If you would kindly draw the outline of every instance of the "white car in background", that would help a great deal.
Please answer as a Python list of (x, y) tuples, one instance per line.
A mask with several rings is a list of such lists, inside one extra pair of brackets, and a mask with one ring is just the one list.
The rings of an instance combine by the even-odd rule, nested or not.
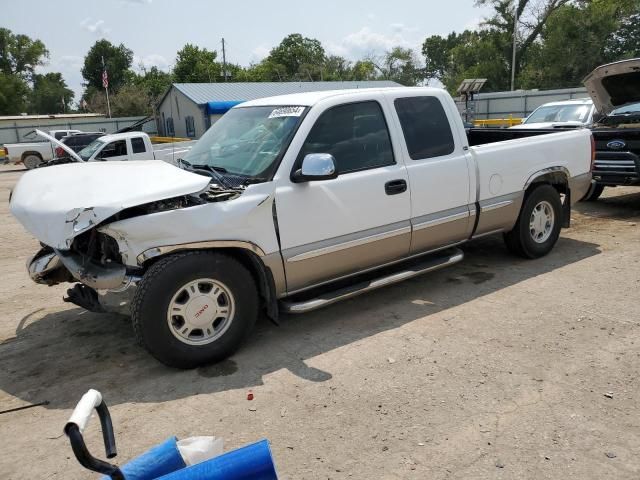
[(595, 108), (591, 99), (588, 98), (584, 99), (580, 99), (552, 102), (543, 105), (534, 110), (529, 116), (524, 119), (522, 124), (510, 128), (521, 129), (536, 129), (578, 127), (583, 127), (590, 126), (593, 122), (595, 112)]

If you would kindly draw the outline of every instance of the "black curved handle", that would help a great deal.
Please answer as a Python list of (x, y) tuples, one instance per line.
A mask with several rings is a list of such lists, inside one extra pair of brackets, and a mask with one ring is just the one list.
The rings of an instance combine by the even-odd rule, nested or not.
[[(108, 475), (114, 480), (125, 480), (123, 473), (117, 466), (96, 458), (91, 455), (86, 446), (82, 433), (81, 426), (71, 420), (65, 426), (64, 431), (70, 441), (72, 449), (76, 458), (80, 464), (89, 470)], [(111, 417), (105, 402), (101, 401), (95, 408), (100, 420), (106, 455), (109, 459), (115, 457), (117, 453), (115, 442), (115, 437)]]

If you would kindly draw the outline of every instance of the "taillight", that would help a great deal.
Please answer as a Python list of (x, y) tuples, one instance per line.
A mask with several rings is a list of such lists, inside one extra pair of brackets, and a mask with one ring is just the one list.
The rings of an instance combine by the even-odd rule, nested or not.
[(593, 172), (595, 164), (596, 152), (596, 144), (593, 136), (592, 134), (590, 138), (591, 142), (591, 160), (590, 171)]
[(59, 157), (64, 157), (66, 152), (65, 151), (64, 149), (60, 147), (56, 147), (55, 152), (56, 157), (61, 158)]

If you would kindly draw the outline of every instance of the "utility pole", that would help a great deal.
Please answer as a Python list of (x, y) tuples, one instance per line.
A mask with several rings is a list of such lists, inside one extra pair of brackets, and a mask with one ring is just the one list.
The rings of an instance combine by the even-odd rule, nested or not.
[(225, 40), (226, 39), (222, 38), (222, 44), (223, 64), (223, 74), (224, 82), (228, 81), (227, 80), (227, 76), (226, 57), (225, 44)]
[(515, 80), (516, 58), (516, 45), (517, 35), (518, 13), (518, 1), (514, 0), (514, 14), (513, 37), (512, 59), (511, 78), (511, 91), (515, 91)]

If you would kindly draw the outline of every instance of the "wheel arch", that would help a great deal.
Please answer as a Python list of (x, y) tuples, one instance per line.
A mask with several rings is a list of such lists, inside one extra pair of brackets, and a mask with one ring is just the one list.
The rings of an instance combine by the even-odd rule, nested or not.
[(22, 153), (21, 157), (20, 162), (23, 162), (25, 158), (32, 155), (37, 157), (41, 159), (39, 160), (43, 160), (42, 154), (40, 152), (36, 151), (26, 151)]
[(524, 185), (525, 198), (536, 188), (541, 185), (551, 185), (558, 193), (565, 196), (562, 205), (562, 227), (566, 228), (570, 227), (571, 195), (569, 183), (570, 173), (566, 167), (560, 166), (556, 166), (546, 168), (532, 174)]
[(269, 319), (277, 323), (278, 317), (278, 291), (272, 270), (273, 266), (268, 266), (263, 259), (267, 256), (261, 248), (250, 242), (222, 241), (218, 242), (205, 242), (201, 244), (189, 244), (155, 248), (144, 252), (137, 257), (138, 263), (145, 271), (158, 261), (169, 255), (180, 252), (190, 251), (218, 252), (234, 258), (240, 262), (251, 274), (256, 284), (263, 308)]

